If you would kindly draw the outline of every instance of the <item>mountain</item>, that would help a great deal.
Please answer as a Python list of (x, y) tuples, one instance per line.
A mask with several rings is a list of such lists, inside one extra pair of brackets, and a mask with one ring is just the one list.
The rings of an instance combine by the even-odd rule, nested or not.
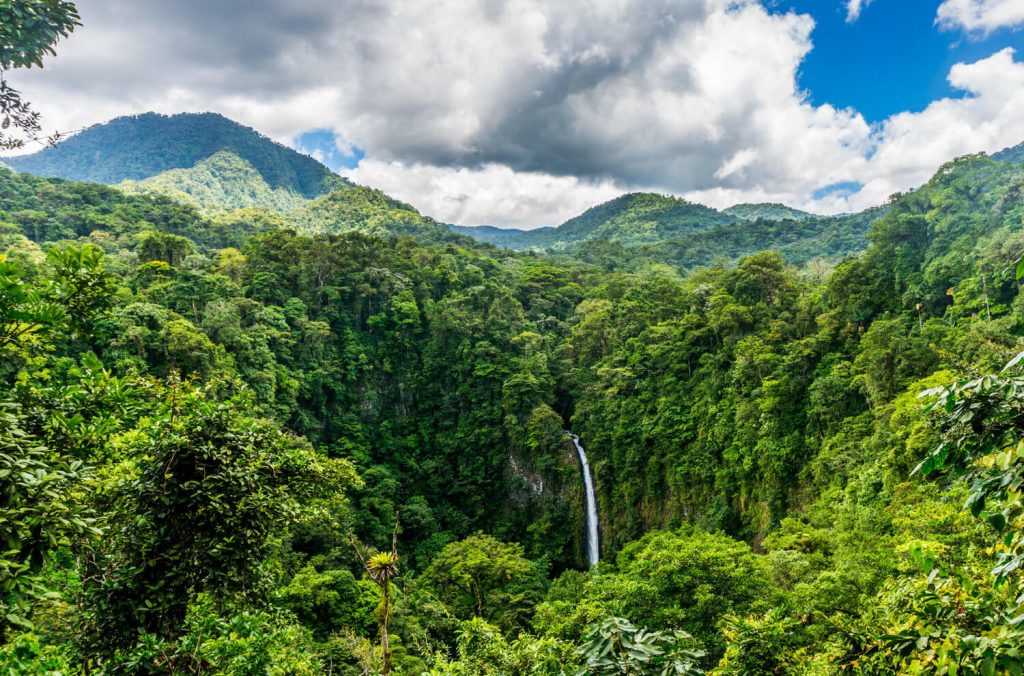
[(510, 229), (504, 231), (489, 226), (456, 228), (459, 232), (483, 241), (514, 249), (543, 249), (552, 252), (570, 252), (586, 241), (597, 239), (607, 239), (629, 247), (660, 242), (687, 233), (723, 224), (736, 223), (737, 219), (711, 208), (675, 197), (650, 193), (630, 193), (598, 205), (554, 228), (541, 228), (527, 231)]
[(289, 219), (302, 230), (309, 232), (338, 233), (355, 230), (363, 233), (379, 235), (411, 235), (423, 240), (436, 242), (449, 241), (461, 241), (468, 242), (472, 240), (453, 231), (446, 225), (424, 216), (412, 206), (390, 197), (381, 191), (363, 186), (346, 184), (287, 215)]
[(810, 213), (789, 207), (779, 203), (741, 203), (722, 210), (724, 213), (742, 220), (750, 221), (761, 220), (775, 221), (790, 220), (801, 221), (813, 217)]
[(1015, 164), (1019, 164), (1024, 163), (1024, 142), (1013, 147), (1007, 148), (992, 155), (992, 159), (999, 161)]
[(867, 245), (867, 236), (873, 222), (887, 213), (887, 207), (877, 207), (860, 213), (837, 216), (816, 217), (809, 214), (803, 219), (778, 219), (760, 218), (732, 225), (719, 226), (641, 249), (643, 254), (660, 261), (671, 263), (682, 269), (711, 265), (717, 258), (733, 261), (763, 250), (780, 251), (788, 263), (801, 265), (815, 258), (838, 259), (861, 252)]
[(718, 225), (735, 223), (736, 219), (711, 208), (676, 197), (647, 193), (630, 193), (592, 208), (552, 230), (532, 234), (523, 240), (532, 241), (531, 246), (541, 246), (556, 251), (570, 250), (574, 246), (591, 239), (604, 238), (629, 246), (654, 243)]
[(636, 269), (653, 261), (666, 263), (684, 269), (708, 265), (716, 260), (733, 261), (749, 254), (768, 249), (781, 251), (790, 263), (802, 263), (817, 257), (837, 259), (863, 250), (867, 244), (866, 236), (872, 222), (885, 213), (882, 208), (856, 214), (839, 216), (818, 216), (779, 204), (739, 204), (722, 211), (674, 197), (647, 193), (632, 193), (596, 206), (555, 228), (542, 228), (528, 231), (487, 226), (471, 227), (451, 226), (453, 230), (484, 242), (512, 249), (537, 249), (555, 253), (569, 253), (583, 260), (610, 268)]
[[(125, 180), (142, 181), (173, 170), (193, 169), (219, 153), (227, 152), (239, 158), (261, 177), (271, 191), (283, 191), (307, 199), (316, 199), (344, 181), (313, 158), (295, 151), (266, 137), (254, 130), (215, 113), (185, 113), (168, 116), (155, 113), (122, 117), (89, 128), (59, 143), (31, 155), (7, 158), (5, 162), (15, 170), (43, 177), (54, 177), (86, 182), (117, 184)], [(201, 167), (195, 176), (176, 175), (166, 180), (171, 187), (196, 186), (208, 179), (223, 180), (227, 167), (223, 157), (214, 160), (215, 167)]]
[(509, 248), (523, 248), (514, 245), (518, 240), (527, 236), (531, 233), (536, 233), (555, 229), (550, 227), (539, 228), (534, 230), (527, 230), (512, 228), (503, 228), (485, 225), (477, 226), (469, 226), (449, 225), (450, 229), (455, 232), (469, 236), (481, 242)]
[(210, 113), (169, 115), (149, 114), (119, 118), (94, 127), (33, 155), (5, 159), (12, 168), (23, 174), (88, 183), (110, 184), (130, 195), (154, 195), (175, 200), (210, 215), (224, 215), (218, 222), (245, 222), (274, 223), (304, 231), (336, 234), (353, 230), (380, 235), (410, 235), (429, 242), (470, 241), (437, 222), (421, 215), (416, 209), (371, 188), (354, 185), (309, 156), (303, 155), (221, 115)]

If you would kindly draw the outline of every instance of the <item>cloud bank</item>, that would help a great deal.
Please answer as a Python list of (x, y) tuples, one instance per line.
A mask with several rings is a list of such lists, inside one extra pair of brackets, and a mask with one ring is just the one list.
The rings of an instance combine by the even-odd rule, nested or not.
[[(950, 80), (965, 96), (933, 102), (925, 111), (897, 115), (872, 128), (857, 111), (813, 104), (797, 83), (799, 68), (812, 46), (813, 18), (769, 10), (758, 0), (522, 0), (224, 0), (80, 0), (84, 24), (45, 70), (19, 73), (17, 81), (55, 128), (72, 129), (125, 113), (215, 110), (289, 143), (310, 130), (331, 130), (344, 148), (358, 147), (367, 157), (346, 174), (409, 201), (436, 218), (455, 223), (530, 226), (555, 224), (588, 206), (630, 189), (666, 191), (722, 207), (737, 201), (770, 200), (822, 212), (863, 208), (922, 182), (944, 161), (958, 154), (999, 148), (1024, 141), (1024, 66), (1010, 49), (949, 71)], [(944, 5), (998, 9), (998, 0), (948, 0)], [(865, 3), (850, 0), (848, 12), (859, 12)], [(835, 185), (864, 186), (855, 190), (828, 190)]]
[(1024, 25), (1024, 3), (1019, 0), (945, 0), (938, 9), (936, 22), (942, 27), (954, 29), (959, 28), (976, 33), (987, 34), (999, 28), (1007, 27), (1012, 28)]

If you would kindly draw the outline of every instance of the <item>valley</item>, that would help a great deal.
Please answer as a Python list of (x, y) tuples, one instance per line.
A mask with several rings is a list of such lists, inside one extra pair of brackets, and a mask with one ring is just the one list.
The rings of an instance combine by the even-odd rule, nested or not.
[(633, 673), (902, 673), (919, 663), (1017, 666), (1019, 590), (1019, 359), (1024, 329), (1019, 266), (1024, 247), (1024, 169), (1018, 149), (951, 160), (927, 184), (862, 213), (823, 218), (774, 204), (747, 204), (720, 211), (668, 196), (628, 193), (553, 228), (527, 231), (450, 227), (217, 115), (141, 116), (94, 128), (0, 170), (0, 375), (4, 383), (1, 469), (22, 476), (7, 493), (17, 575), (7, 579), (0, 664), (85, 665), (115, 673), (242, 659), (292, 673), (376, 673), (385, 662), (396, 674), (598, 673), (607, 636), (628, 634), (647, 651)]

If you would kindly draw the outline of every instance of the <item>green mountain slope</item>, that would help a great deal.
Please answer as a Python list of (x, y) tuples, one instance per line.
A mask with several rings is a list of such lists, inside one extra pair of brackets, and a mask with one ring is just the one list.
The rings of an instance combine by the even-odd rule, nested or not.
[[(251, 163), (227, 150), (219, 151), (190, 168), (173, 169), (140, 181), (127, 181), (117, 184), (119, 188), (132, 193), (157, 193), (169, 196), (207, 211), (215, 211), (259, 207), (275, 211), (287, 212), (302, 208), (309, 202), (308, 198), (289, 188), (271, 186)], [(325, 185), (345, 186), (347, 182), (340, 177), (325, 178)]]
[(1016, 164), (1024, 163), (1024, 143), (1005, 149), (992, 155), (992, 159), (1005, 162)]
[(606, 239), (629, 247), (655, 243), (691, 232), (725, 224), (736, 223), (737, 219), (711, 208), (675, 197), (648, 193), (630, 193), (596, 206), (554, 228), (542, 228), (528, 231), (508, 230), (506, 234), (493, 227), (473, 228), (458, 228), (459, 232), (469, 235), (479, 240), (514, 249), (543, 249), (552, 252), (570, 252), (587, 240)]
[(575, 245), (587, 240), (602, 237), (621, 243), (626, 246), (654, 243), (718, 225), (734, 223), (735, 219), (711, 208), (674, 197), (645, 193), (635, 193), (625, 195), (590, 209), (553, 230), (535, 234), (530, 238), (534, 243), (530, 246), (543, 246), (555, 251), (570, 250)]
[(452, 231), (469, 236), (481, 242), (509, 248), (524, 248), (517, 245), (518, 241), (523, 238), (544, 231), (552, 230), (555, 228), (548, 227), (531, 230), (526, 230), (514, 228), (503, 228), (492, 226), (471, 226), (449, 225)]
[(12, 168), (25, 174), (84, 182), (112, 184), (127, 194), (157, 196), (191, 206), (224, 223), (258, 222), (261, 230), (271, 223), (307, 232), (338, 233), (352, 230), (379, 235), (409, 235), (428, 242), (469, 241), (440, 224), (423, 216), (414, 208), (373, 189), (352, 184), (312, 158), (296, 152), (222, 116), (210, 113), (167, 116), (152, 113), (119, 119), (89, 129), (57, 145), (30, 156), (8, 159)]
[(390, 197), (381, 191), (363, 186), (347, 184), (309, 203), (301, 209), (287, 216), (301, 230), (320, 233), (339, 233), (353, 230), (374, 235), (411, 235), (425, 241), (471, 241), (450, 230), (448, 226), (423, 216), (412, 206)]
[(740, 204), (721, 211), (673, 197), (644, 193), (625, 195), (590, 209), (556, 228), (544, 228), (528, 231), (489, 227), (451, 227), (456, 231), (484, 242), (512, 249), (539, 249), (554, 253), (566, 253), (607, 268), (636, 269), (652, 261), (670, 264), (683, 269), (709, 265), (717, 260), (732, 261), (761, 250), (779, 250), (789, 262), (802, 263), (817, 257), (835, 259), (861, 251), (867, 246), (866, 235), (872, 222), (885, 212), (877, 209), (843, 216), (818, 216), (778, 204)]
[(53, 177), (90, 182), (114, 184), (127, 180), (143, 180), (170, 170), (191, 168), (220, 151), (229, 151), (251, 165), (272, 189), (290, 191), (309, 199), (320, 196), (336, 185), (338, 177), (316, 160), (273, 141), (254, 130), (214, 113), (165, 115), (147, 113), (143, 115), (123, 117), (90, 128), (54, 146), (27, 156), (7, 158), (7, 164), (18, 171), (45, 177)]
[(813, 217), (812, 214), (777, 203), (744, 203), (732, 206), (723, 210), (724, 213), (746, 221), (763, 220), (776, 221), (789, 220), (801, 221)]
[(761, 219), (717, 226), (653, 244), (629, 248), (603, 238), (588, 241), (575, 250), (574, 255), (584, 261), (600, 265), (607, 269), (637, 270), (652, 262), (666, 263), (683, 270), (712, 265), (718, 262), (733, 263), (746, 256), (765, 250), (779, 251), (787, 263), (801, 265), (817, 258), (836, 261), (864, 250), (868, 243), (867, 235), (873, 222), (887, 213), (888, 207), (877, 207), (860, 213), (831, 217), (811, 217), (804, 220), (783, 219), (777, 220)]

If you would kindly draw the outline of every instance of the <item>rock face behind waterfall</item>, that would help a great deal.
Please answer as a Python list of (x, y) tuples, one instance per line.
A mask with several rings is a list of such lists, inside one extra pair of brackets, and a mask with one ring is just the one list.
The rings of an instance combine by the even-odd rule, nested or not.
[[(588, 568), (587, 527), (586, 522), (585, 491), (581, 478), (578, 456), (569, 437), (555, 458), (528, 457), (513, 453), (509, 455), (507, 466), (510, 489), (510, 505), (523, 519), (525, 524), (542, 513), (559, 525), (557, 530), (564, 534), (566, 547), (575, 561), (575, 567)], [(531, 543), (524, 542), (529, 551)], [(545, 549), (552, 544), (545, 543)]]

